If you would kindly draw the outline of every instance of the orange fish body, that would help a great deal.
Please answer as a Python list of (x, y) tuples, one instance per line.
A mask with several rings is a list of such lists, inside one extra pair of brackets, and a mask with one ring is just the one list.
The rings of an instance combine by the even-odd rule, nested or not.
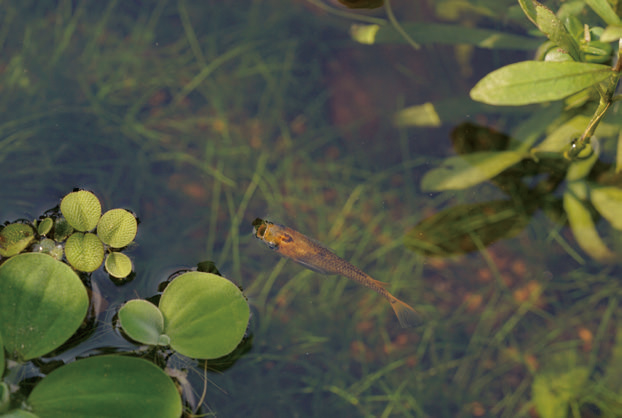
[(257, 218), (253, 223), (255, 237), (263, 241), (267, 246), (283, 256), (289, 258), (302, 265), (314, 271), (324, 274), (345, 276), (375, 291), (389, 301), (397, 316), (402, 328), (411, 327), (415, 325), (417, 318), (415, 310), (407, 304), (396, 298), (385, 288), (388, 284), (376, 280), (345, 260), (333, 253), (323, 246), (310, 238), (290, 228)]

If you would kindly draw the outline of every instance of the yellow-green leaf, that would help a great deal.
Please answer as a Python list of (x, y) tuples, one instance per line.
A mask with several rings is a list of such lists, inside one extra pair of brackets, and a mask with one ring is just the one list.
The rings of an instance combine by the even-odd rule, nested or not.
[(7, 257), (11, 257), (23, 251), (34, 239), (34, 232), (33, 228), (26, 224), (18, 223), (9, 224), (0, 231), (0, 256)]
[(593, 258), (599, 261), (608, 262), (614, 261), (616, 257), (607, 247), (599, 235), (597, 231), (590, 212), (586, 206), (579, 198), (584, 193), (582, 189), (585, 184), (582, 180), (574, 183), (569, 184), (569, 190), (564, 193), (563, 200), (564, 209), (567, 215), (570, 226), (577, 242), (582, 249)]
[(494, 105), (521, 105), (559, 100), (564, 98), (607, 79), (612, 75), (611, 66), (578, 62), (551, 62), (525, 61), (506, 66), (492, 72), (487, 75), (477, 83), (470, 93), (472, 99), (478, 101)]
[(131, 273), (132, 269), (132, 263), (130, 258), (126, 255), (122, 253), (116, 252), (112, 252), (106, 257), (105, 268), (108, 273), (112, 276), (119, 279), (127, 277)]
[(97, 224), (101, 215), (101, 205), (98, 199), (93, 193), (84, 190), (71, 193), (65, 196), (61, 202), (60, 208), (63, 215), (74, 229), (85, 232), (93, 229)]
[(102, 264), (104, 257), (104, 251), (103, 242), (94, 234), (77, 232), (68, 237), (65, 247), (65, 254), (68, 261), (76, 270), (87, 272), (91, 272), (95, 270)]
[(615, 229), (622, 230), (622, 188), (611, 186), (606, 187), (595, 187), (591, 189), (590, 197), (593, 204), (598, 211)]
[(97, 226), (97, 234), (104, 243), (114, 248), (121, 248), (130, 244), (136, 236), (137, 230), (137, 222), (135, 217), (129, 211), (122, 209), (113, 209), (106, 212), (101, 218)]
[(519, 151), (506, 151), (502, 152), (478, 152), (470, 154), (451, 157), (447, 159), (437, 168), (427, 172), (422, 180), (421, 188), (425, 191), (434, 191), (464, 189), (480, 183), (493, 177), (500, 173), (507, 168), (519, 162), (528, 156), (525, 152)]

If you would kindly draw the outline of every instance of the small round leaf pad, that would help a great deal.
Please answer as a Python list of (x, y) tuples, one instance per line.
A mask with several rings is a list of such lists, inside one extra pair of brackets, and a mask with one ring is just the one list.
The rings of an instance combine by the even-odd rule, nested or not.
[(97, 226), (97, 234), (103, 242), (113, 248), (121, 248), (130, 244), (136, 236), (137, 230), (137, 222), (135, 217), (129, 211), (122, 209), (113, 209), (106, 212), (101, 218)]
[(104, 259), (104, 248), (102, 242), (95, 234), (77, 232), (68, 237), (65, 247), (65, 254), (69, 263), (77, 270), (85, 272), (91, 272), (97, 269), (102, 263)]
[(112, 276), (118, 279), (122, 279), (126, 277), (131, 273), (132, 269), (132, 263), (129, 257), (122, 253), (116, 252), (112, 252), (106, 257), (105, 266), (106, 271)]
[(243, 338), (249, 321), (250, 311), (248, 304), (239, 288), (230, 281), (222, 277), (210, 273), (196, 272), (187, 272), (176, 278), (170, 283), (162, 294), (159, 307), (165, 319), (164, 333), (170, 337), (170, 344), (173, 349), (188, 357), (203, 359), (211, 359), (221, 357), (233, 351)]
[(27, 360), (41, 356), (60, 346), (78, 329), (86, 314), (89, 302), (84, 286), (74, 271), (67, 265), (46, 254), (38, 253), (27, 253), (18, 255), (6, 261), (0, 268), (0, 334), (2, 334), (4, 346), (9, 354), (21, 360)]
[(119, 318), (121, 326), (126, 334), (134, 340), (144, 344), (153, 345), (158, 345), (164, 328), (164, 320), (161, 312), (155, 305), (145, 300), (139, 299), (133, 299), (124, 304), (119, 311)]
[(139, 417), (162, 418), (177, 418), (181, 416), (182, 410), (181, 400), (174, 383), (164, 372), (152, 363), (142, 359), (115, 355), (106, 355), (82, 359), (56, 369), (35, 386), (27, 401), (35, 415), (46, 418), (73, 418), (96, 417), (134, 418)]
[(60, 208), (63, 215), (70, 225), (75, 229), (79, 231), (90, 231), (96, 226), (101, 216), (101, 205), (98, 199), (93, 193), (85, 191), (77, 191), (66, 195), (61, 202)]

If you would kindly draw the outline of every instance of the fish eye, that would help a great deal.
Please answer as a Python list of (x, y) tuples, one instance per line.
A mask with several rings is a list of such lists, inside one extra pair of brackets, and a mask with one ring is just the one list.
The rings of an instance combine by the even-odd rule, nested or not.
[(255, 227), (255, 235), (258, 237), (263, 237), (265, 234), (266, 230), (266, 226), (267, 225), (263, 224), (258, 227)]

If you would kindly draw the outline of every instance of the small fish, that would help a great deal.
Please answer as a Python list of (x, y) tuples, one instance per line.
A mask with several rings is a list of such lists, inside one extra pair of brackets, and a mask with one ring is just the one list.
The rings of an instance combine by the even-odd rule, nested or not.
[(252, 223), (255, 237), (264, 242), (269, 248), (274, 250), (280, 255), (291, 259), (309, 269), (319, 273), (330, 275), (341, 275), (349, 278), (373, 290), (389, 301), (402, 327), (407, 328), (415, 325), (417, 318), (415, 310), (407, 304), (396, 298), (385, 288), (388, 284), (374, 279), (353, 265), (333, 253), (323, 246), (312, 239), (290, 228), (257, 218)]

